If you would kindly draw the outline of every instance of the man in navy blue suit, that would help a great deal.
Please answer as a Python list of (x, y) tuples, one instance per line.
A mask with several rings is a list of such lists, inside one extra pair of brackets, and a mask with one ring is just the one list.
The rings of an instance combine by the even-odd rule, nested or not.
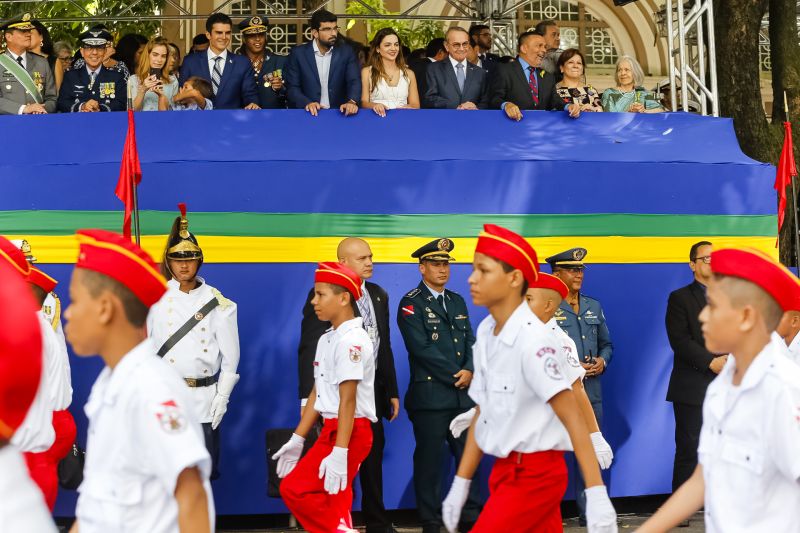
[(321, 9), (312, 15), (309, 23), (313, 39), (309, 42), (295, 47), (290, 53), (284, 71), (289, 107), (308, 111), (311, 115), (316, 116), (319, 110), (337, 108), (347, 116), (356, 114), (358, 110), (358, 102), (361, 96), (361, 84), (359, 64), (353, 50), (347, 45), (335, 45), (338, 35), (337, 16), (328, 11)]
[(187, 55), (180, 69), (180, 80), (187, 80), (194, 76), (208, 80), (212, 86), (214, 109), (259, 109), (257, 91), (252, 66), (247, 58), (229, 52), (227, 47), (231, 44), (232, 22), (228, 15), (221, 13), (214, 13), (206, 20), (206, 35), (209, 40), (209, 47), (206, 51)]

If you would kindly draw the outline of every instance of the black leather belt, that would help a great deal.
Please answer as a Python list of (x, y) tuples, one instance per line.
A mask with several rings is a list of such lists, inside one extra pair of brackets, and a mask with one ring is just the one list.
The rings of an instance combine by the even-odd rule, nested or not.
[(198, 387), (205, 387), (210, 386), (214, 384), (219, 380), (217, 375), (201, 378), (183, 378), (185, 382), (188, 386), (193, 388)]

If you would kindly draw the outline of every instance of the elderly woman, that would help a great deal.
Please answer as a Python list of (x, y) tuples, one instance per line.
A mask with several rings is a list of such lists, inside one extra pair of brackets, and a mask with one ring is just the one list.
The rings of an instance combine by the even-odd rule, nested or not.
[(642, 68), (634, 58), (627, 55), (622, 55), (617, 62), (615, 75), (616, 87), (605, 90), (602, 95), (602, 106), (605, 111), (612, 112), (658, 113), (664, 111), (656, 95), (643, 87), (644, 75)]

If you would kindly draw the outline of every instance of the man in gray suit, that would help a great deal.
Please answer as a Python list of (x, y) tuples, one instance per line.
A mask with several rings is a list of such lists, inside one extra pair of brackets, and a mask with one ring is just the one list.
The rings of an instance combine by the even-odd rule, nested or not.
[(445, 59), (428, 65), (426, 79), (428, 87), (425, 96), (425, 101), (429, 108), (469, 110), (483, 109), (487, 108), (486, 71), (467, 61), (467, 55), (470, 44), (470, 38), (467, 31), (459, 27), (451, 27), (445, 35), (445, 47), (449, 55)]
[(0, 57), (0, 114), (42, 114), (55, 112), (57, 98), (54, 76), (46, 59), (36, 54), (26, 52), (31, 42), (31, 31), (34, 27), (29, 13), (11, 20), (1, 27), (7, 50)]

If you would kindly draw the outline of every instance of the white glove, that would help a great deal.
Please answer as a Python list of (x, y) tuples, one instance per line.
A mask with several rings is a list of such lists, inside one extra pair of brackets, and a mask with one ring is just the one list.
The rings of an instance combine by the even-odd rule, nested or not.
[(458, 476), (455, 476), (449, 492), (443, 502), (442, 507), (442, 519), (447, 530), (451, 533), (457, 532), (458, 525), (463, 507), (467, 499), (471, 481)]
[(277, 474), (279, 478), (284, 478), (294, 469), (302, 454), (304, 446), (305, 438), (293, 433), (288, 442), (283, 445), (272, 457), (273, 460), (277, 460)]
[(609, 468), (613, 461), (614, 455), (610, 446), (604, 438), (601, 432), (590, 433), (590, 436), (600, 468), (604, 470)]
[(618, 529), (617, 524), (617, 515), (608, 496), (605, 485), (599, 485), (585, 489), (586, 503), (586, 511), (587, 529), (589, 533), (617, 533)]
[(451, 422), (449, 426), (450, 431), (454, 438), (459, 438), (463, 431), (469, 428), (476, 413), (476, 409), (474, 407), (455, 417)]
[(324, 488), (329, 494), (334, 495), (346, 489), (347, 485), (347, 462), (348, 448), (334, 447), (331, 453), (321, 461), (319, 469), (319, 479), (324, 478)]
[(227, 411), (228, 402), (233, 389), (239, 379), (240, 375), (221, 371), (217, 385), (217, 392), (212, 400), (210, 411), (212, 419), (212, 429), (216, 429), (220, 424), (223, 417)]

